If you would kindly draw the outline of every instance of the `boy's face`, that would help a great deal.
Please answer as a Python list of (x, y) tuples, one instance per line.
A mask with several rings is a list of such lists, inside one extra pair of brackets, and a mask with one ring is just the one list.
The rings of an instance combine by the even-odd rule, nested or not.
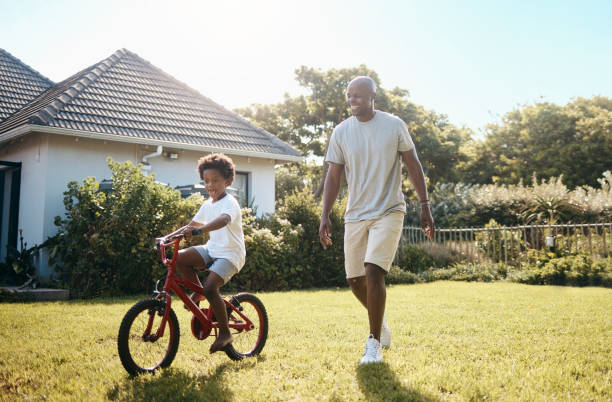
[(213, 200), (216, 201), (224, 197), (226, 193), (226, 188), (232, 183), (231, 179), (224, 178), (222, 174), (216, 169), (206, 169), (203, 173), (203, 177), (205, 188), (208, 193)]

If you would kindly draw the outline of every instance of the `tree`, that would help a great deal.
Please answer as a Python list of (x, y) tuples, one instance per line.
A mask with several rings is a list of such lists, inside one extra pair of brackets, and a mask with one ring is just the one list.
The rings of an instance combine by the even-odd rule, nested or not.
[(485, 140), (471, 144), (466, 152), (473, 157), (460, 165), (461, 177), (464, 181), (472, 183), (486, 183), (517, 184), (520, 180), (529, 181), (534, 173), (540, 178), (546, 179), (562, 175), (565, 183), (571, 188), (582, 185), (597, 186), (597, 179), (607, 170), (612, 170), (612, 99), (597, 96), (590, 99), (578, 98), (564, 106), (544, 102), (526, 106), (507, 113), (500, 124), (488, 125)]
[[(296, 70), (296, 80), (311, 93), (307, 95), (292, 97), (286, 94), (283, 102), (271, 105), (262, 105), (256, 104), (235, 111), (297, 148), (307, 157), (323, 157), (326, 151), (326, 147), (334, 127), (350, 115), (346, 102), (345, 90), (350, 80), (359, 75), (368, 75), (377, 83), (376, 108), (392, 113), (406, 121), (430, 181), (451, 180), (455, 179), (455, 166), (466, 159), (461, 150), (461, 146), (470, 136), (471, 132), (464, 128), (458, 128), (450, 124), (445, 116), (426, 110), (421, 106), (414, 104), (408, 100), (409, 91), (399, 88), (388, 90), (381, 87), (378, 74), (364, 65), (352, 68), (334, 69), (323, 71), (303, 66)], [(323, 180), (319, 180), (315, 193), (318, 197), (321, 193)], [(324, 165), (321, 177), (325, 177), (326, 169)]]

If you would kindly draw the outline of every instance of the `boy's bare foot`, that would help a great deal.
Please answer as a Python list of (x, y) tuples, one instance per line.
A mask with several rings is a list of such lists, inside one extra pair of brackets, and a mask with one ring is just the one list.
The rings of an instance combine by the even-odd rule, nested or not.
[(227, 335), (223, 335), (220, 333), (219, 335), (213, 343), (210, 348), (210, 352), (211, 354), (222, 350), (229, 344), (233, 341), (233, 338), (229, 332), (228, 331)]

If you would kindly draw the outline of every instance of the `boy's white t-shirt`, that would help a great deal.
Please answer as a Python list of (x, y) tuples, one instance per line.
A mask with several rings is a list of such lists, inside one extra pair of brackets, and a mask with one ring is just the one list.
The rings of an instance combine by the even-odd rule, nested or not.
[(227, 259), (239, 270), (244, 266), (246, 253), (242, 228), (241, 211), (238, 201), (228, 192), (223, 198), (215, 202), (210, 198), (202, 205), (194, 217), (193, 221), (204, 224), (208, 223), (217, 218), (222, 214), (227, 214), (231, 218), (229, 223), (225, 226), (219, 229), (209, 232), (210, 238), (206, 244), (209, 253), (212, 258), (223, 258)]

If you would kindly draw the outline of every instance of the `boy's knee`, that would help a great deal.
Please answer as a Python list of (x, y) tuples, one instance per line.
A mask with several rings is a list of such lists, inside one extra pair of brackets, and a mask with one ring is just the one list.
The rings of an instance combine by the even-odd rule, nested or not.
[(203, 286), (203, 292), (205, 296), (209, 299), (211, 298), (209, 297), (215, 296), (218, 292), (218, 291), (217, 287), (213, 284), (209, 283), (205, 283)]

